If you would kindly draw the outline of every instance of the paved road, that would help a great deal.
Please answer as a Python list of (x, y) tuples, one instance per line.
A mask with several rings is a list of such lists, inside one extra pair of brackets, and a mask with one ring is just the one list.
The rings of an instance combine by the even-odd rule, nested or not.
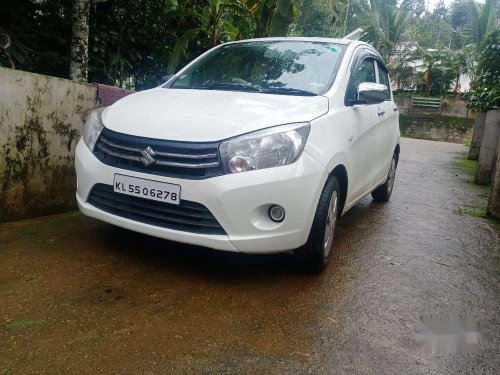
[[(466, 148), (460, 145), (404, 139), (394, 195), (389, 204), (375, 204), (368, 198), (343, 217), (335, 244), (336, 255), (328, 270), (319, 276), (306, 276), (292, 268), (288, 256), (249, 256), (217, 252), (159, 240), (130, 232), (72, 213), (0, 225), (0, 324), (7, 323), (0, 331), (0, 374), (78, 374), (235, 373), (442, 374), (497, 374), (500, 367), (499, 225), (473, 215), (486, 204), (486, 190), (466, 182), (472, 173), (459, 161)], [(488, 323), (490, 330), (476, 353), (438, 356), (419, 351), (415, 343), (415, 328), (421, 314), (465, 316)]]

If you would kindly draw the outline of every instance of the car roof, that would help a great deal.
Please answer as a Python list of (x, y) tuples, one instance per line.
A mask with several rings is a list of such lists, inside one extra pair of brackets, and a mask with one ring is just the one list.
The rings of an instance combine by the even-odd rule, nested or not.
[(260, 38), (246, 39), (224, 43), (225, 44), (239, 43), (250, 42), (262, 42), (285, 41), (293, 41), (314, 42), (320, 42), (333, 43), (345, 45), (354, 44), (365, 44), (365, 43), (357, 41), (346, 39), (329, 38), (319, 37), (267, 37), (265, 38)]

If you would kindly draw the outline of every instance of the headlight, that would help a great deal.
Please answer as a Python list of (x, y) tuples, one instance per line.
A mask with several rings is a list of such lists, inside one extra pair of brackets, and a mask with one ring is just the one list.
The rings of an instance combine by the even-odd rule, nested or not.
[(85, 124), (83, 134), (83, 139), (88, 148), (92, 151), (99, 136), (104, 127), (102, 123), (102, 114), (105, 108), (104, 107), (93, 110), (88, 117)]
[(226, 173), (238, 173), (253, 170), (269, 168), (291, 164), (299, 158), (304, 148), (309, 133), (310, 127), (310, 123), (297, 123), (274, 127), (232, 138), (222, 142), (219, 147), (223, 165)]

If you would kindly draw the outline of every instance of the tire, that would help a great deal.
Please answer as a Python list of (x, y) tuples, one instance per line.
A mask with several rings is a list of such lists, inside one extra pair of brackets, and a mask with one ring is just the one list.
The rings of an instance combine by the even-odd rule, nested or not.
[(331, 250), (332, 243), (336, 232), (336, 228), (339, 215), (338, 211), (340, 204), (340, 187), (336, 176), (331, 176), (327, 181), (322, 191), (308, 239), (305, 245), (294, 251), (294, 256), (300, 268), (305, 271), (315, 273), (323, 271), (327, 266), (330, 260), (332, 251)]
[(394, 181), (398, 162), (398, 158), (396, 153), (394, 153), (391, 162), (390, 170), (389, 170), (387, 178), (385, 182), (374, 190), (371, 194), (374, 201), (379, 202), (388, 202), (392, 194), (394, 186)]

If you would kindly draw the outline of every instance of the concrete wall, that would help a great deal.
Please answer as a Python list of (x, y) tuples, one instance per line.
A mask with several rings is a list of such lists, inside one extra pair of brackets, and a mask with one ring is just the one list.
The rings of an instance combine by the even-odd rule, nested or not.
[(441, 109), (437, 108), (415, 107), (411, 107), (411, 97), (395, 97), (394, 99), (397, 106), (400, 112), (405, 114), (426, 115), (439, 115), (451, 117), (470, 118), (474, 118), (475, 114), (469, 111), (467, 107), (467, 102), (460, 100), (455, 101), (451, 105), (447, 106), (443, 106)]
[(474, 120), (470, 119), (433, 115), (400, 114), (400, 125), (401, 135), (406, 137), (456, 143), (468, 143), (472, 138), (474, 127)]
[(75, 206), (75, 194), (74, 152), (75, 146), (81, 135), (85, 119), (96, 103), (96, 88), (92, 85), (78, 83), (67, 80), (4, 68), (0, 68), (0, 221), (10, 220), (62, 211)]

